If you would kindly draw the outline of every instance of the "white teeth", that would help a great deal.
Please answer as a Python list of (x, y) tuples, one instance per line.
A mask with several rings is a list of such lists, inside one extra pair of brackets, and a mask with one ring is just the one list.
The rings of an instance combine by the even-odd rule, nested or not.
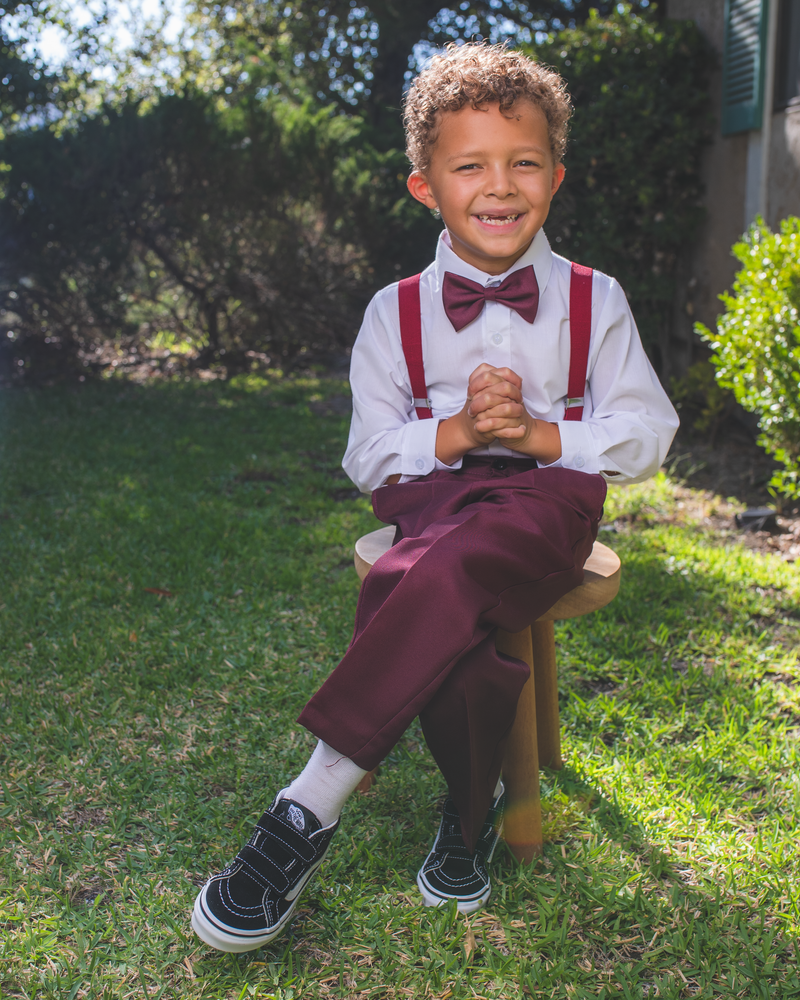
[(500, 217), (485, 215), (480, 215), (478, 216), (481, 221), (487, 224), (501, 226), (515, 222), (519, 217), (519, 213), (516, 214)]

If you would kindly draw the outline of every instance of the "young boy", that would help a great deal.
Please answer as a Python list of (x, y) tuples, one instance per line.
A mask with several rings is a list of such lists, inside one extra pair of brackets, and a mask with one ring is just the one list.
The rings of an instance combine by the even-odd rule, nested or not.
[(416, 879), (426, 905), (455, 900), (459, 910), (470, 913), (489, 898), (488, 864), (499, 834), (504, 796), (499, 769), (528, 667), (494, 649), (496, 628), (520, 632), (581, 581), (601, 516), (607, 480), (635, 483), (658, 470), (677, 427), (677, 417), (646, 358), (624, 295), (614, 280), (553, 255), (542, 229), (553, 197), (564, 177), (563, 157), (570, 106), (561, 78), (506, 47), (472, 44), (446, 49), (412, 84), (405, 105), (410, 194), (445, 221), (434, 262), (420, 276), (380, 290), (369, 306), (352, 355), (353, 420), (343, 467), (362, 491), (372, 491), (376, 517), (397, 526), (395, 546), (374, 565), (362, 588), (351, 647), (299, 719), (320, 741), (301, 775), (278, 794), (231, 865), (208, 882), (197, 898), (191, 923), (200, 938), (217, 949), (238, 952), (258, 947), (279, 934), (331, 843), (343, 804), (366, 772), (379, 764), (416, 715), (449, 790), (436, 840)]

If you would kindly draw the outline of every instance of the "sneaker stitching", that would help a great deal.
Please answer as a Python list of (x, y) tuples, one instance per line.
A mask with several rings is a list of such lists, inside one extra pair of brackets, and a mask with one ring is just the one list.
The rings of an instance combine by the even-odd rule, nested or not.
[[(289, 919), (303, 892), (320, 867), (339, 824), (335, 823), (307, 835), (290, 826), (280, 817), (270, 813), (266, 821), (260, 820), (245, 848), (250, 848), (244, 856), (244, 847), (231, 864), (210, 879), (202, 891), (198, 900), (200, 911), (207, 922), (217, 928), (217, 933), (238, 943), (240, 935), (245, 936), (254, 948), (272, 939)], [(237, 877), (263, 889), (259, 906), (246, 906), (236, 902), (234, 896)], [(267, 853), (271, 842), (273, 846), (283, 845), (292, 855), (286, 863), (279, 864)], [(260, 858), (283, 877), (279, 886), (258, 867)], [(292, 900), (285, 897), (294, 889), (298, 889)], [(295, 866), (300, 868), (290, 876), (286, 872)], [(280, 835), (285, 829), (289, 836), (288, 840)], [(277, 833), (274, 826), (279, 824), (281, 828)], [(230, 919), (230, 927), (224, 922)]]

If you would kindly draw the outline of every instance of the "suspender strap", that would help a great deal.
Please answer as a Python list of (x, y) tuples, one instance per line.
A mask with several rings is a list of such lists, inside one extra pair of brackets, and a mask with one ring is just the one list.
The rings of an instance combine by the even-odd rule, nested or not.
[[(570, 363), (564, 420), (582, 420), (591, 330), (592, 284), (593, 270), (572, 262), (570, 286)], [(414, 408), (419, 419), (432, 418), (432, 411), (425, 380), (421, 338), (420, 274), (399, 281), (398, 291), (401, 340), (412, 390)]]
[(567, 399), (565, 405), (564, 420), (582, 420), (591, 330), (592, 282), (592, 269), (573, 263), (571, 267), (570, 294), (570, 365), (568, 379)]
[(399, 281), (399, 311), (401, 340), (413, 396), (413, 403), (418, 419), (432, 418), (431, 402), (428, 398), (424, 372), (421, 337), (420, 274)]

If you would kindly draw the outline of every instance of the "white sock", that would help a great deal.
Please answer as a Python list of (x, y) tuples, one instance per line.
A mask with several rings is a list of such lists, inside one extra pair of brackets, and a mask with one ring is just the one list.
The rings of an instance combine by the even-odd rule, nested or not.
[(342, 755), (320, 740), (302, 772), (289, 786), (283, 796), (297, 802), (313, 812), (324, 828), (338, 819), (345, 802), (355, 789), (360, 781), (369, 772), (357, 766), (351, 759)]

